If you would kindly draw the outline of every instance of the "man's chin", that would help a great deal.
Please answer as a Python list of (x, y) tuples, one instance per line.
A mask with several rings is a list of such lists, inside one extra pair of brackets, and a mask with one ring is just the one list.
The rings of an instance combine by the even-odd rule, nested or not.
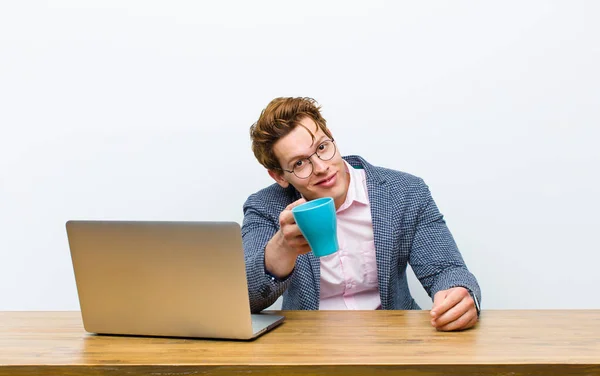
[(325, 190), (321, 190), (313, 193), (312, 191), (310, 195), (303, 195), (304, 198), (308, 201), (320, 198), (329, 197), (331, 197), (335, 200), (338, 195), (335, 189), (329, 189)]

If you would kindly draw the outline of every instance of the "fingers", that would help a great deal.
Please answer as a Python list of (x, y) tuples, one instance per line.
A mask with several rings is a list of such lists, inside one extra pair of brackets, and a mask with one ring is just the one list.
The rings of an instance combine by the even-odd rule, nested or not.
[(299, 228), (296, 224), (292, 212), (293, 208), (306, 202), (306, 201), (303, 197), (287, 206), (281, 213), (279, 217), (280, 229), (285, 247), (289, 248), (298, 254), (305, 254), (311, 251), (311, 250), (306, 240), (302, 234)]
[(472, 307), (462, 314), (459, 318), (444, 325), (436, 327), (437, 330), (442, 331), (449, 331), (462, 330), (470, 328), (474, 326), (478, 321), (476, 308)]
[(435, 294), (434, 297), (433, 305), (430, 313), (433, 318), (436, 318), (438, 315), (438, 309), (439, 307), (446, 297), (448, 293), (448, 290), (442, 290)]
[(461, 287), (456, 287), (450, 289), (441, 291), (437, 293), (434, 297), (434, 302), (433, 306), (431, 310), (431, 315), (433, 319), (437, 319), (447, 311), (456, 305), (466, 297), (470, 297), (468, 292), (465, 288)]
[(308, 245), (308, 243), (304, 237), (301, 233), (297, 225), (288, 225), (284, 227), (286, 228), (282, 228), (282, 234), (285, 242), (287, 246), (294, 248), (300, 248)]
[(299, 228), (293, 220), (293, 217), (290, 222), (286, 217), (283, 212), (280, 217), (280, 230), (283, 236), (285, 241), (289, 246), (298, 247), (307, 244), (306, 240), (302, 234)]
[(302, 254), (300, 255), (306, 254), (311, 252), (311, 249), (309, 245), (307, 244), (300, 246), (295, 248), (298, 254)]
[(437, 328), (442, 327), (450, 323), (460, 319), (470, 308), (475, 307), (467, 299), (463, 299), (454, 306), (436, 318), (431, 320), (432, 325)]
[(293, 208), (306, 202), (307, 201), (303, 198), (300, 199), (288, 205), (280, 214), (279, 219), (280, 223), (280, 227), (282, 227), (287, 224), (295, 224), (295, 221), (293, 216), (292, 211)]
[(467, 290), (462, 287), (456, 287), (450, 289), (438, 292), (434, 297), (434, 304), (431, 311), (432, 318), (431, 323), (436, 329), (442, 331), (461, 330), (469, 328), (473, 326), (477, 323), (477, 311), (473, 300)]

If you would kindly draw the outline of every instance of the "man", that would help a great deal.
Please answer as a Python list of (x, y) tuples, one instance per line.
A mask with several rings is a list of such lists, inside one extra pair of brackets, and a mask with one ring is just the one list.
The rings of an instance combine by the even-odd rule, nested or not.
[[(406, 268), (409, 263), (432, 300), (431, 323), (437, 330), (446, 331), (467, 329), (476, 324), (479, 314), (480, 289), (476, 279), (468, 270), (446, 225), (422, 179), (402, 172), (373, 166), (358, 156), (343, 157), (314, 100), (309, 98), (275, 98), (262, 112), (258, 120), (250, 129), (254, 155), (276, 183), (250, 196), (244, 205), (244, 218), (242, 229), (251, 311), (258, 312), (273, 304), (283, 293), (282, 309), (420, 309), (410, 294), (407, 282)], [(340, 251), (321, 258), (315, 257), (294, 221), (291, 209), (299, 204), (321, 197), (332, 197), (335, 201)]]

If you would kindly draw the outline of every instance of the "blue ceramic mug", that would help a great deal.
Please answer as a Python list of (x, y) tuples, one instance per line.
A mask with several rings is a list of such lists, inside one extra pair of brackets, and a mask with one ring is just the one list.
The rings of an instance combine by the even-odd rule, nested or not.
[(301, 232), (306, 239), (313, 253), (318, 257), (326, 256), (338, 251), (339, 247), (337, 236), (337, 230), (336, 211), (333, 198), (329, 197), (325, 197), (309, 201), (296, 207), (292, 208), (292, 213), (296, 222)]

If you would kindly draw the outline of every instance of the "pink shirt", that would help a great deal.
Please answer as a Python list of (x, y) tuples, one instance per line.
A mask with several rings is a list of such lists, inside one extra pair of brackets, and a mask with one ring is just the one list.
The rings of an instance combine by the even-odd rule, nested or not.
[(324, 310), (368, 310), (379, 309), (381, 305), (378, 285), (377, 270), (371, 214), (366, 185), (365, 171), (361, 169), (355, 169), (346, 162), (346, 167), (350, 178), (350, 182), (346, 200), (337, 211), (337, 228), (340, 250), (334, 254), (320, 258), (320, 302), (319, 309)]

